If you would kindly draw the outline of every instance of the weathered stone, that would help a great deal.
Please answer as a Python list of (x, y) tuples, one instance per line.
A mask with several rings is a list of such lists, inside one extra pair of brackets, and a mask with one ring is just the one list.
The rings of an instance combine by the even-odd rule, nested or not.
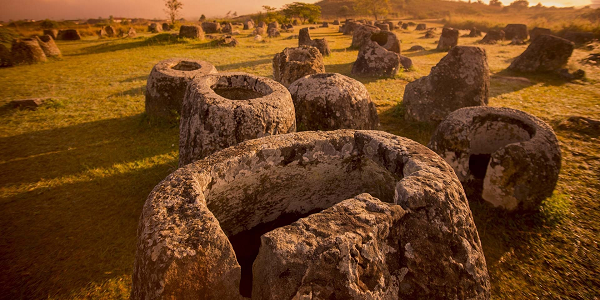
[(145, 97), (145, 108), (146, 112), (149, 116), (163, 118), (173, 117), (176, 114), (180, 114), (183, 100), (189, 82), (195, 77), (215, 73), (217, 72), (216, 68), (208, 62), (190, 59), (180, 58), (174, 58), (161, 61), (153, 67), (147, 82)]
[(100, 28), (102, 29), (99, 29), (96, 33), (99, 39), (107, 38), (108, 36), (104, 28)]
[(233, 25), (230, 23), (225, 23), (224, 27), (223, 25), (222, 28), (222, 33), (227, 33), (231, 34), (233, 31)]
[(264, 27), (256, 27), (253, 32), (253, 35), (259, 35), (263, 36), (266, 35), (266, 28)]
[[(137, 248), (133, 274), (132, 299), (183, 298), (194, 299), (238, 299), (244, 296), (258, 298), (251, 291), (253, 285), (256, 291), (269, 287), (256, 285), (252, 281), (253, 266), (263, 234), (363, 193), (369, 193), (383, 202), (398, 204), (406, 213), (390, 231), (398, 241), (397, 252), (386, 255), (386, 262), (398, 261), (398, 265), (388, 266), (390, 277), (371, 278), (360, 274), (371, 274), (374, 268), (362, 271), (355, 260), (342, 268), (355, 270), (364, 292), (379, 284), (396, 288), (395, 299), (487, 299), (490, 295), (490, 284), (482, 248), (463, 189), (451, 168), (440, 157), (416, 142), (384, 132), (341, 130), (330, 132), (308, 132), (271, 136), (249, 141), (221, 151), (177, 170), (154, 188), (143, 207), (138, 228)], [(290, 266), (290, 272), (277, 273), (279, 281), (290, 277), (289, 284), (302, 284), (292, 272), (300, 272), (319, 259), (300, 262), (300, 266)], [(356, 249), (350, 253), (365, 266), (367, 252)], [(318, 285), (323, 289), (334, 280), (339, 282), (343, 279), (336, 276)], [(371, 204), (364, 206), (374, 213), (382, 210)], [(336, 299), (348, 299), (345, 294), (336, 294)], [(362, 247), (374, 246), (365, 239)], [(265, 268), (259, 263), (254, 265), (257, 270)], [(296, 250), (310, 249), (299, 245)], [(256, 282), (264, 279), (254, 276)], [(381, 251), (390, 250), (382, 246)]]
[(163, 31), (162, 26), (161, 24), (157, 23), (150, 23), (148, 27), (148, 31), (152, 33), (159, 33)]
[(137, 36), (136, 30), (132, 27), (130, 27), (127, 32), (125, 37), (128, 37), (133, 38)]
[(281, 35), (280, 31), (276, 28), (269, 28), (267, 33), (269, 38), (273, 38), (280, 37)]
[(263, 41), (263, 37), (260, 35), (255, 35), (254, 37), (254, 41), (257, 42), (261, 42)]
[(360, 48), (368, 42), (373, 34), (380, 31), (378, 27), (366, 25), (357, 25), (353, 32), (353, 35), (351, 47), (356, 48)]
[(513, 38), (511, 42), (510, 41), (509, 45), (525, 45), (526, 43), (525, 41), (517, 38)]
[(401, 29), (406, 30), (408, 29), (409, 25), (408, 23), (405, 23), (401, 25)]
[(485, 44), (495, 44), (504, 40), (505, 38), (505, 32), (502, 30), (490, 30), (484, 37), (480, 42), (480, 43)]
[(395, 76), (399, 69), (399, 56), (396, 52), (389, 51), (373, 41), (369, 41), (361, 47), (357, 59), (353, 65), (352, 70), (352, 74), (366, 76), (391, 77)]
[(405, 250), (401, 248), (400, 233), (402, 226), (401, 219), (408, 213), (401, 206), (383, 202), (366, 193), (336, 204), (321, 212), (301, 219), (287, 226), (276, 229), (263, 235), (259, 253), (254, 263), (252, 299), (300, 299), (304, 296), (318, 295), (317, 299), (400, 299), (399, 285), (404, 276), (398, 268), (402, 264), (400, 260)]
[(375, 32), (370, 36), (370, 40), (375, 42), (387, 50), (400, 54), (401, 52), (401, 45), (400, 47), (401, 42), (396, 35), (396, 34), (390, 31), (383, 31)]
[(557, 71), (558, 76), (563, 79), (569, 81), (576, 80), (584, 79), (586, 74), (584, 70), (580, 69), (577, 70), (571, 73), (568, 69), (564, 68), (566, 69), (561, 69)]
[(515, 109), (491, 107), (472, 107), (460, 109), (452, 113), (438, 126), (428, 146), (445, 159), (454, 169), (468, 196), (473, 199), (482, 199), (497, 207), (501, 207), (508, 210), (535, 210), (545, 198), (551, 195), (557, 181), (561, 165), (561, 154), (558, 141), (551, 127), (534, 116)]
[(391, 30), (389, 25), (387, 24), (382, 24), (384, 23), (380, 24), (374, 25), (378, 28), (383, 31), (389, 31)]
[(529, 36), (527, 25), (523, 24), (508, 24), (503, 30), (505, 33), (505, 37), (507, 40), (511, 40), (515, 38), (523, 40), (527, 40)]
[(57, 39), (59, 30), (53, 29), (44, 29), (43, 31), (43, 35), (49, 35), (55, 40)]
[(417, 25), (415, 30), (427, 30), (427, 28), (426, 24), (419, 24)]
[(267, 30), (269, 30), (273, 28), (275, 29), (279, 29), (280, 27), (278, 22), (276, 21), (269, 23), (267, 27)]
[[(384, 23), (387, 24), (388, 24), (390, 32), (391, 31), (392, 31), (396, 29), (397, 28), (396, 24), (392, 23), (394, 22), (389, 21)], [(383, 28), (382, 30), (384, 30)]]
[(216, 41), (216, 42), (218, 46), (227, 47), (236, 47), (240, 44), (239, 43), (235, 38), (230, 35), (225, 35)]
[(406, 23), (410, 26), (414, 26), (418, 24), (415, 24), (417, 23), (411, 22)]
[(550, 29), (544, 28), (536, 27), (530, 31), (530, 40), (533, 41), (538, 37), (545, 34), (548, 35), (552, 35), (552, 31)]
[(270, 135), (285, 134), (296, 130), (294, 108), (290, 93), (284, 86), (271, 79), (243, 73), (219, 73), (196, 78), (191, 81), (184, 99), (180, 126), (179, 165), (183, 166), (225, 148), (235, 145), (244, 141)]
[(72, 29), (67, 29), (65, 30), (59, 30), (57, 40), (81, 40), (81, 36), (78, 30)]
[(332, 24), (335, 25), (340, 25), (340, 21), (338, 20), (334, 20)]
[(35, 37), (37, 40), (39, 45), (43, 51), (46, 57), (60, 58), (62, 56), (61, 52), (55, 42), (53, 38), (49, 35), (43, 35), (45, 36)]
[(523, 53), (514, 60), (508, 68), (510, 70), (529, 73), (540, 72), (549, 72), (558, 70), (565, 66), (573, 52), (575, 44), (565, 39), (550, 35), (541, 35), (534, 40)]
[(165, 31), (169, 31), (171, 30), (171, 26), (168, 23), (164, 22), (166, 23), (162, 23), (162, 30)]
[(433, 30), (427, 30), (424, 36), (420, 38), (425, 39), (435, 38), (436, 36)]
[(293, 82), (304, 76), (321, 73), (325, 73), (323, 57), (317, 48), (305, 45), (295, 48), (286, 48), (280, 53), (276, 54), (273, 60), (273, 78), (286, 87), (287, 87)]
[(220, 33), (221, 31), (221, 26), (219, 23), (215, 22), (203, 22), (201, 26), (204, 32), (209, 34)]
[(263, 21), (259, 22), (258, 28), (259, 27), (261, 27), (266, 28), (267, 26), (265, 22)]
[(414, 121), (434, 123), (442, 121), (449, 113), (460, 108), (472, 106), (485, 106), (488, 102), (490, 79), (486, 51), (480, 47), (462, 46), (455, 46), (449, 52), (437, 65), (433, 67), (430, 74), (408, 84), (405, 89), (403, 101), (406, 113), (406, 118)]
[(404, 69), (405, 70), (407, 71), (411, 69), (413, 65), (412, 59), (411, 59), (408, 57), (401, 55), (399, 55), (400, 64), (401, 64)]
[(595, 37), (594, 33), (590, 32), (577, 32), (569, 31), (564, 34), (564, 38), (574, 43), (579, 45), (587, 43), (593, 41)]
[(407, 50), (410, 51), (422, 51), (426, 50), (425, 48), (419, 45), (415, 45), (413, 46), (409, 49)]
[(292, 22), (292, 23), (294, 26), (298, 26), (299, 24), (298, 20), (294, 19)]
[(300, 30), (298, 39), (299, 43), (298, 42), (299, 46), (304, 46), (304, 45), (313, 47), (317, 48), (322, 55), (323, 56), (329, 56), (331, 53), (328, 43), (326, 39), (316, 39), (312, 40), (310, 36), (309, 29), (310, 28), (304, 28)]
[(296, 113), (296, 122), (298, 130), (317, 130), (358, 129), (376, 129), (379, 124), (377, 110), (365, 86), (358, 81), (343, 75), (335, 73), (326, 73), (307, 76), (299, 79), (291, 84), (288, 88), (292, 96)]
[(459, 30), (457, 29), (444, 27), (437, 46), (437, 50), (442, 51), (449, 51), (449, 50), (454, 47), (458, 44), (459, 34)]
[(11, 108), (16, 109), (22, 109), (35, 110), (42, 105), (43, 105), (45, 99), (37, 98), (33, 98), (35, 99), (26, 99), (14, 100), (10, 102), (9, 102), (8, 106)]
[(28, 39), (15, 39), (12, 44), (11, 55), (11, 59), (13, 64), (32, 64), (40, 62), (46, 62), (47, 58), (39, 44), (37, 38), (32, 38)]
[(198, 39), (204, 39), (204, 33), (203, 29), (199, 26), (195, 25), (182, 25), (180, 28), (179, 37), (183, 38)]
[(468, 37), (480, 37), (482, 36), (482, 32), (476, 28), (474, 27), (470, 30), (470, 34), (469, 32)]
[(8, 67), (13, 65), (13, 64), (10, 51), (4, 44), (0, 44), (0, 67)]
[(327, 22), (323, 22), (321, 27), (326, 28), (330, 27), (329, 26), (329, 23)]
[(243, 22), (243, 29), (245, 30), (249, 30), (254, 28), (255, 26), (254, 27), (254, 22), (252, 20), (248, 20)]
[(108, 37), (116, 37), (117, 33), (116, 29), (112, 26), (105, 26), (104, 29)]
[(343, 34), (346, 35), (353, 35), (354, 31), (362, 24), (360, 24), (356, 22), (350, 21), (351, 22), (346, 22), (344, 26), (343, 27)]

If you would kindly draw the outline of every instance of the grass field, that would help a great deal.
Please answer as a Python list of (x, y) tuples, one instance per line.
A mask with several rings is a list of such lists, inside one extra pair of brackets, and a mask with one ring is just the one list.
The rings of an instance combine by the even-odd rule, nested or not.
[[(144, 116), (144, 91), (147, 77), (154, 64), (163, 59), (174, 57), (186, 57), (205, 60), (215, 65), (219, 71), (242, 71), (272, 77), (271, 61), (275, 53), (298, 44), (296, 39), (285, 39), (291, 34), (262, 43), (254, 42), (245, 30), (238, 48), (214, 48), (209, 41), (177, 41), (168, 34), (146, 35), (133, 39), (98, 40), (93, 38), (75, 42), (57, 42), (64, 55), (64, 59), (41, 64), (0, 69), (0, 261), (0, 299), (67, 299), (72, 298), (113, 299), (128, 298), (136, 241), (136, 228), (142, 205), (152, 188), (178, 166), (178, 123), (153, 123)], [(598, 132), (583, 131), (564, 122), (568, 116), (577, 115), (600, 119), (600, 73), (597, 68), (579, 65), (578, 61), (588, 54), (588, 50), (576, 50), (568, 67), (586, 69), (588, 76), (587, 80), (568, 83), (549, 75), (528, 76), (530, 81), (512, 81), (500, 76), (522, 76), (503, 71), (526, 47), (503, 45), (485, 46), (492, 74), (490, 105), (520, 109), (538, 116), (553, 126), (560, 140), (563, 157), (561, 174), (554, 196), (544, 202), (542, 210), (536, 214), (509, 215), (488, 209), (477, 203), (471, 204), (484, 249), (492, 282), (494, 298), (517, 299), (553, 298), (596, 299), (600, 296), (600, 200), (600, 144)], [(413, 59), (415, 69), (391, 79), (359, 78), (367, 87), (378, 108), (382, 130), (407, 137), (426, 145), (434, 128), (404, 121), (401, 104), (404, 88), (407, 83), (427, 74), (445, 54), (434, 51), (436, 39), (421, 39), (422, 32), (397, 31), (404, 50), (418, 44), (426, 47), (427, 51), (402, 53)], [(313, 37), (327, 37), (334, 54), (325, 59), (327, 71), (349, 75), (358, 51), (348, 49), (351, 39), (338, 33), (336, 28), (313, 30)], [(51, 101), (35, 111), (9, 109), (4, 105), (12, 100), (33, 97), (52, 97)], [(461, 38), (459, 44), (473, 45), (477, 38)]]

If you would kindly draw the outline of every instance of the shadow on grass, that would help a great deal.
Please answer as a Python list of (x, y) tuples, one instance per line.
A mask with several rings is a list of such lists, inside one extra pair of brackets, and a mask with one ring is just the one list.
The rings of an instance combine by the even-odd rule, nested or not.
[(431, 54), (444, 53), (443, 51), (439, 51), (435, 49), (430, 49), (432, 50), (428, 50), (422, 51), (424, 50), (412, 52), (405, 52), (403, 51), (402, 55), (410, 58), (415, 57), (426, 56)]
[(145, 84), (143, 85), (138, 87), (132, 88), (128, 90), (116, 93), (111, 95), (110, 97), (121, 97), (128, 96), (132, 97), (139, 96), (145, 96), (146, 86)]
[(436, 126), (431, 124), (417, 122), (413, 122), (405, 119), (405, 109), (403, 103), (401, 102), (379, 113), (379, 117), (381, 125), (379, 129), (396, 135), (408, 138), (426, 146), (435, 130)]
[(19, 185), (36, 183), (44, 181), (60, 180), (67, 176), (81, 174), (87, 171), (139, 160), (170, 152), (177, 149), (174, 145), (178, 145), (178, 128), (170, 123), (162, 124), (152, 124), (143, 114), (128, 117), (90, 122), (56, 129), (38, 131), (0, 138), (0, 167), (3, 171), (0, 175), (0, 180), (4, 187), (18, 188)]
[(97, 178), (87, 181), (61, 184), (50, 189), (35, 189), (2, 199), (0, 223), (1, 264), (2, 270), (0, 277), (0, 292), (5, 299), (44, 299), (50, 296), (65, 300), (73, 290), (84, 290), (92, 283), (105, 281), (114, 277), (131, 275), (136, 244), (136, 230), (142, 207), (146, 198), (154, 186), (172, 172), (177, 164), (175, 156), (172, 160), (130, 172), (119, 173)]
[(143, 47), (159, 45), (178, 44), (187, 43), (187, 41), (179, 38), (169, 33), (165, 33), (146, 38), (140, 37), (130, 40), (109, 40), (104, 43), (83, 48), (81, 53), (72, 54), (69, 56), (76, 56), (92, 54), (96, 54), (133, 49)]
[(216, 66), (219, 71), (228, 71), (235, 70), (240, 68), (244, 68), (253, 67), (264, 64), (270, 64), (272, 63), (272, 59), (266, 58), (265, 59), (261, 59), (250, 61), (241, 62), (237, 63), (221, 65)]

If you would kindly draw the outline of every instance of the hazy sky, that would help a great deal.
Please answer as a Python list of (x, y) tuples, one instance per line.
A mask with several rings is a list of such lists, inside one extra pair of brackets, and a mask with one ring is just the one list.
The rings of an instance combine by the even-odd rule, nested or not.
[[(0, 0), (0, 20), (8, 21), (10, 19), (43, 19), (48, 18), (56, 20), (65, 19), (94, 18), (101, 17), (106, 18), (110, 15), (118, 17), (166, 18), (163, 10), (164, 0)], [(183, 4), (182, 16), (189, 19), (196, 18), (203, 14), (209, 17), (223, 16), (230, 10), (239, 14), (253, 13), (259, 11), (263, 5), (280, 7), (287, 3), (294, 2), (294, 0), (222, 0), (215, 1), (205, 0), (181, 0)], [(544, 5), (569, 6), (577, 6), (590, 4), (590, 0), (540, 0)], [(318, 0), (295, 0), (303, 2), (314, 3)], [(514, 0), (501, 0), (504, 4), (508, 4)], [(533, 5), (539, 1), (529, 0)]]

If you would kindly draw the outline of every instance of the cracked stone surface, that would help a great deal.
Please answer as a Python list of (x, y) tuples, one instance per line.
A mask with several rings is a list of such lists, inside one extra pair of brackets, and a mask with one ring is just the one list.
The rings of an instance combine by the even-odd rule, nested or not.
[(433, 67), (429, 75), (410, 83), (406, 86), (403, 100), (406, 112), (405, 117), (410, 120), (421, 122), (435, 123), (440, 122), (451, 112), (460, 108), (472, 106), (486, 106), (488, 102), (490, 79), (486, 51), (480, 47), (462, 46), (455, 46), (449, 52), (437, 65)]
[(400, 61), (399, 54), (392, 51), (389, 51), (381, 46), (376, 42), (369, 40), (367, 43), (363, 45), (358, 54), (357, 59), (353, 65), (351, 73), (355, 75), (382, 77), (392, 77), (396, 75), (399, 69)]
[(360, 25), (360, 24), (355, 26), (353, 33), (353, 35), (351, 47), (356, 48), (360, 48), (368, 42), (373, 34), (381, 31), (378, 27), (374, 26), (366, 25)]
[(273, 60), (273, 79), (287, 87), (295, 81), (305, 76), (320, 73), (325, 73), (325, 68), (323, 60), (323, 57), (317, 48), (309, 46), (302, 46), (294, 48), (286, 48), (280, 53), (276, 54)]
[(176, 113), (180, 114), (183, 100), (187, 86), (192, 79), (197, 76), (202, 76), (217, 72), (216, 68), (208, 62), (183, 58), (174, 58), (161, 61), (154, 66), (147, 81), (145, 97), (145, 105), (146, 113), (150, 116), (164, 118), (172, 117)]
[(294, 104), (296, 112), (296, 122), (298, 130), (325, 130), (348, 129), (377, 129), (379, 122), (376, 108), (365, 86), (358, 81), (343, 75), (335, 73), (327, 73), (308, 76), (295, 81), (289, 88)]
[(457, 29), (445, 27), (442, 31), (437, 47), (437, 50), (442, 51), (448, 51), (453, 47), (457, 46), (458, 44), (459, 34), (459, 30)]
[(180, 126), (179, 165), (183, 166), (220, 150), (237, 144), (247, 140), (273, 135), (295, 132), (296, 128), (294, 107), (290, 93), (283, 85), (271, 79), (244, 73), (232, 72), (206, 75), (202, 77), (196, 77), (189, 85), (183, 103)]
[(525, 73), (550, 72), (558, 70), (562, 68), (566, 65), (574, 50), (574, 45), (571, 41), (551, 35), (541, 35), (536, 38), (528, 47), (525, 51), (514, 60), (508, 68), (508, 70), (523, 72)]
[[(348, 243), (338, 243), (347, 249), (362, 246), (364, 251), (330, 256), (329, 270), (351, 275), (332, 279), (320, 288), (326, 289), (329, 282), (351, 289), (356, 288), (357, 279), (366, 284), (357, 290), (366, 295), (367, 290), (382, 291), (396, 299), (490, 299), (490, 285), (484, 256), (466, 197), (458, 179), (448, 164), (431, 150), (411, 140), (378, 131), (339, 130), (326, 132), (306, 132), (270, 136), (247, 141), (180, 168), (156, 186), (150, 194), (143, 208), (138, 228), (138, 240), (133, 276), (132, 299), (182, 299), (186, 298), (227, 299), (259, 298), (260, 293), (245, 291), (240, 294), (244, 281), (251, 287), (262, 278), (252, 279), (252, 263), (259, 252), (261, 236), (312, 214), (319, 220), (345, 210), (357, 213), (354, 220), (361, 223), (356, 228), (356, 236), (344, 235)], [(285, 280), (285, 276), (304, 272), (305, 267), (327, 261), (327, 255), (300, 265), (289, 266), (290, 271), (283, 270), (278, 280)], [(289, 259), (319, 245), (303, 247), (299, 243)], [(236, 237), (254, 232), (253, 241), (240, 244)], [(319, 213), (347, 199), (360, 198), (339, 205), (329, 211)], [(388, 224), (372, 223), (375, 214)], [(335, 218), (339, 225), (352, 221), (348, 219)], [(374, 237), (370, 242), (360, 237), (370, 234)], [(333, 228), (321, 228), (329, 231), (332, 237), (336, 235)], [(319, 244), (337, 243), (324, 238)], [(333, 270), (338, 261), (343, 264), (341, 269)], [(259, 261), (253, 264), (258, 271), (262, 267)], [(369, 198), (362, 193), (368, 193), (382, 202)], [(343, 265), (344, 258), (353, 260)], [(267, 287), (255, 287), (256, 292)], [(367, 257), (371, 263), (365, 264)]]
[(494, 206), (510, 210), (536, 210), (545, 198), (551, 195), (555, 187), (561, 167), (561, 152), (555, 133), (549, 125), (534, 116), (521, 111), (507, 108), (485, 107), (472, 107), (458, 110), (450, 114), (438, 127), (432, 137), (429, 146), (452, 166), (470, 198), (485, 200)]

